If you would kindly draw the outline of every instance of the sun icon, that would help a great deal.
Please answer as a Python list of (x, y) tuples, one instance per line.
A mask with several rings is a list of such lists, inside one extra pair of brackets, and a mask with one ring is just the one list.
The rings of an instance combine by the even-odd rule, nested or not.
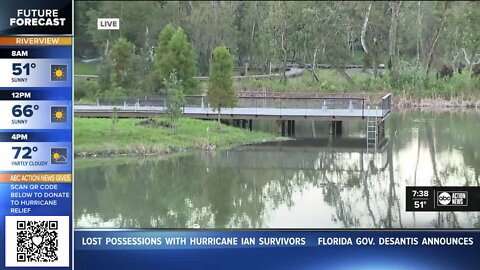
[(52, 72), (53, 73), (53, 77), (56, 79), (61, 80), (59, 79), (64, 79), (65, 75), (65, 71), (63, 67), (59, 66), (55, 68), (54, 68)]
[(56, 120), (62, 120), (64, 117), (63, 111), (59, 110), (58, 110), (54, 112), (53, 116), (55, 119)]
[(67, 106), (51, 106), (50, 109), (50, 121), (53, 123), (63, 123), (67, 122), (68, 115), (67, 114)]
[(52, 157), (54, 160), (58, 160), (60, 158), (60, 154), (58, 152), (54, 152), (52, 155)]

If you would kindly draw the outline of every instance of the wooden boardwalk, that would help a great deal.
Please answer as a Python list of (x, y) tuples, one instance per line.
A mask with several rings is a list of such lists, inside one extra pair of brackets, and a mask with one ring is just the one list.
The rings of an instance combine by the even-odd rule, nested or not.
[[(364, 98), (350, 98), (346, 97), (338, 98), (287, 98), (239, 97), (238, 107), (222, 109), (220, 113), (222, 119), (244, 119), (299, 120), (303, 119), (333, 121), (354, 120), (362, 120), (366, 118), (375, 118), (381, 121), (387, 117), (391, 110), (391, 95), (387, 94), (376, 105), (366, 105)], [(116, 101), (109, 104), (79, 105), (74, 105), (74, 113), (76, 117), (110, 117), (115, 114), (119, 117), (124, 118), (143, 118), (166, 114), (166, 100), (156, 100)], [(187, 97), (188, 105), (182, 108), (183, 114), (186, 117), (205, 119), (216, 119), (218, 116), (217, 112), (206, 104), (204, 97)]]

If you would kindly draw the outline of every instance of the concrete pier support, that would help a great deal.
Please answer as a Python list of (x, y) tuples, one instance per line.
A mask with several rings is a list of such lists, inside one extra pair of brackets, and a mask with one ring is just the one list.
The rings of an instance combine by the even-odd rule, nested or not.
[(281, 135), (282, 137), (286, 136), (286, 125), (285, 121), (281, 121)]
[(253, 120), (251, 119), (234, 119), (230, 120), (221, 120), (223, 124), (231, 125), (235, 127), (243, 128), (244, 129), (249, 129), (251, 132), (253, 129)]
[(343, 122), (341, 121), (332, 121), (330, 127), (330, 133), (332, 136), (333, 137), (341, 137), (343, 133)]
[(287, 134), (288, 136), (295, 135), (295, 121), (293, 120), (287, 120)]
[(291, 136), (295, 134), (295, 121), (293, 120), (277, 120), (277, 125), (278, 133), (282, 134), (280, 135), (283, 136)]
[(220, 123), (227, 125), (232, 125), (234, 124), (230, 121), (225, 119), (220, 119)]
[(286, 125), (285, 120), (277, 120), (276, 123), (277, 123), (277, 127), (278, 133), (280, 133), (282, 137), (286, 136)]

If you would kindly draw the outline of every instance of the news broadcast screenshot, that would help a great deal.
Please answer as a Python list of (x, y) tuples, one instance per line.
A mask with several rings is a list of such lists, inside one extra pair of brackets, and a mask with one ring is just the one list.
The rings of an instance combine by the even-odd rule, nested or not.
[(480, 1), (134, 1), (0, 0), (0, 269), (278, 269), (480, 269)]

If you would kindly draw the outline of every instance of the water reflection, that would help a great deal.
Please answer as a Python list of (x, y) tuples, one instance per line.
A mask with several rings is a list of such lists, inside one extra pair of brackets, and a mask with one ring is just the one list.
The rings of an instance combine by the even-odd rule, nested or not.
[[(387, 136), (391, 139), (375, 153), (367, 152), (363, 140), (348, 137), (332, 142), (327, 138), (307, 139), (295, 141), (242, 147), (227, 151), (197, 153), (175, 157), (158, 159), (139, 159), (76, 160), (75, 173), (75, 227), (178, 228), (194, 227), (207, 228), (260, 228), (264, 227), (325, 228), (423, 228), (480, 227), (478, 213), (457, 212), (429, 213), (414, 213), (405, 211), (405, 185), (479, 185), (480, 159), (480, 147), (477, 143), (480, 138), (480, 114), (475, 112), (453, 113), (431, 113), (410, 112), (393, 114), (387, 122)], [(298, 123), (297, 133), (298, 137), (311, 137), (313, 131), (318, 138), (328, 130), (320, 123)], [(364, 126), (361, 122), (347, 125), (345, 134), (355, 136), (363, 132)]]

